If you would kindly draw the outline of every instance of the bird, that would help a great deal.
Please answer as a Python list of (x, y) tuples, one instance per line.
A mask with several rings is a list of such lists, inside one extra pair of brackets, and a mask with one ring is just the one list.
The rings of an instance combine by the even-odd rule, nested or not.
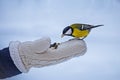
[(94, 25), (86, 24), (78, 23), (74, 23), (76, 24), (71, 24), (71, 25), (64, 28), (62, 33), (61, 37), (67, 36), (71, 36), (77, 39), (83, 39), (87, 37), (91, 30), (92, 29), (98, 27), (103, 26), (105, 25)]

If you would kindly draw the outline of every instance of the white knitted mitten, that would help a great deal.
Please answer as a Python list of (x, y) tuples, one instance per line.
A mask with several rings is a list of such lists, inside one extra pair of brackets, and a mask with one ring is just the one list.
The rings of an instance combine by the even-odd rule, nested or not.
[[(65, 61), (74, 57), (77, 56), (83, 55), (86, 51), (87, 47), (86, 49), (86, 45), (84, 41), (82, 40), (72, 40), (60, 43), (56, 49), (50, 48), (50, 39), (48, 38), (43, 38), (32, 42), (31, 41), (20, 43), (18, 43), (17, 48), (20, 58), (23, 64), (24, 69), (18, 68), (20, 71), (24, 72), (28, 72), (31, 67), (41, 67), (55, 64)], [(12, 49), (10, 48), (11, 53), (13, 53)], [(10, 44), (12, 48), (12, 44), (14, 44), (14, 42)], [(12, 58), (14, 58), (13, 55), (12, 56), (11, 54)]]

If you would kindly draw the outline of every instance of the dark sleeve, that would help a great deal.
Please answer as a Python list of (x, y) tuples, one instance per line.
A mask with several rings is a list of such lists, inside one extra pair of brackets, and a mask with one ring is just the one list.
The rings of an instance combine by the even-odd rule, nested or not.
[(11, 77), (17, 75), (21, 73), (17, 68), (13, 62), (10, 56), (9, 48), (5, 48), (2, 50), (0, 50), (0, 79)]

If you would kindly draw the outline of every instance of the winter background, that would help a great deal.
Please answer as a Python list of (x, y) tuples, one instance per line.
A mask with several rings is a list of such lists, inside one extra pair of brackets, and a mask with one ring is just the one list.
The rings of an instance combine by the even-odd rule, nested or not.
[(60, 37), (63, 28), (73, 23), (79, 23), (98, 24), (104, 24), (104, 26), (95, 29), (91, 31), (90, 35), (85, 39), (85, 41), (87, 45), (87, 51), (85, 55), (83, 56), (77, 57), (65, 62), (52, 66), (40, 68), (32, 68), (28, 73), (24, 73), (20, 75), (6, 79), (4, 80), (120, 80), (120, 41), (120, 0), (0, 0), (0, 49), (4, 48), (8, 46), (10, 41), (14, 41), (18, 40), (23, 42), (24, 41), (29, 41), (41, 38), (43, 36), (48, 36), (51, 38), (52, 42), (60, 42), (65, 41), (71, 38), (72, 37), (66, 37), (62, 39)]

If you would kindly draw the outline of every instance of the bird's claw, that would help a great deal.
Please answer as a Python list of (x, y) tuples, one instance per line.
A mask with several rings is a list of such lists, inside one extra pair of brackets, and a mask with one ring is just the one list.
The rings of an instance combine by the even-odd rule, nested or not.
[(57, 46), (61, 44), (60, 43), (56, 43), (56, 42), (52, 44), (51, 43), (50, 48), (57, 49), (59, 47)]

